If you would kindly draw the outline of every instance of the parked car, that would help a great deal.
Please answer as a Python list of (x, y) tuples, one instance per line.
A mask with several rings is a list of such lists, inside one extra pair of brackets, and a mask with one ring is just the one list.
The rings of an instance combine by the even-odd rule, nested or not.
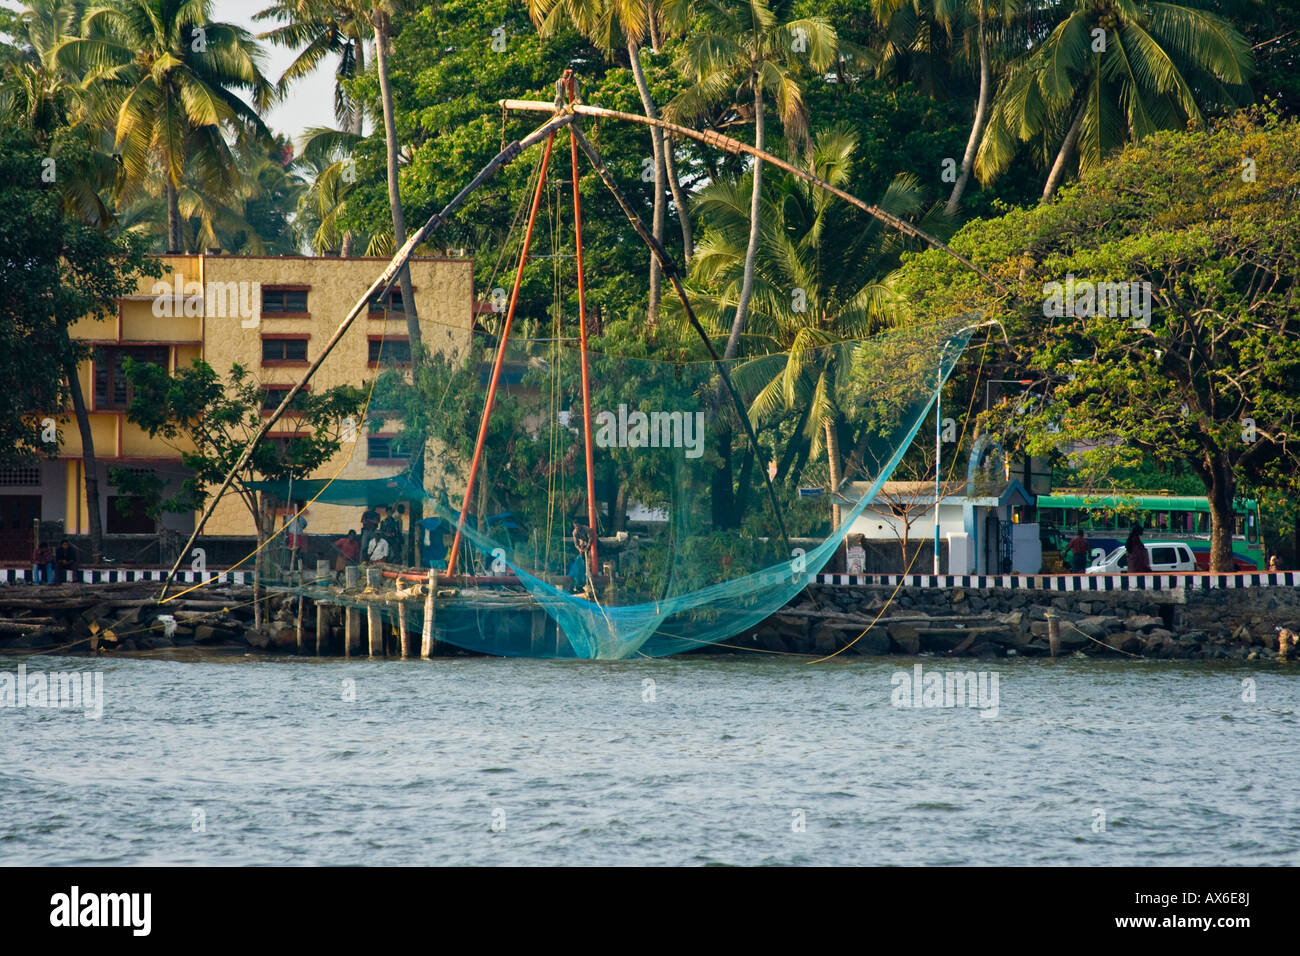
[[(1195, 555), (1187, 544), (1178, 542), (1143, 542), (1147, 550), (1152, 573), (1190, 572), (1197, 570)], [(1125, 546), (1120, 546), (1086, 569), (1087, 574), (1127, 573), (1127, 555)]]

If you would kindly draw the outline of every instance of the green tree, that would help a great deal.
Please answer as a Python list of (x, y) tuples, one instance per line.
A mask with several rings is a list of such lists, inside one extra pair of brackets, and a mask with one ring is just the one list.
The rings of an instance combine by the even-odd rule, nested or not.
[(952, 241), (1015, 291), (1015, 298), (1000, 301), (929, 252), (906, 263), (897, 282), (918, 314), (949, 315), (975, 306), (1002, 320), (1017, 348), (1010, 358), (1036, 373), (1041, 406), (1020, 416), (1026, 449), (1039, 454), (1059, 449), (1111, 465), (1137, 463), (1145, 453), (1161, 464), (1185, 463), (1206, 487), (1212, 516), (1211, 569), (1231, 569), (1232, 501), (1244, 483), (1295, 492), (1300, 455), (1295, 433), (1300, 421), (1300, 256), (1295, 243), (1300, 227), (1294, 196), (1300, 195), (1300, 123), (1241, 114), (1209, 131), (1153, 134), (1087, 174), (1053, 203), (967, 225)]
[[(823, 70), (835, 59), (836, 35), (832, 26), (820, 17), (798, 18), (781, 23), (768, 0), (710, 0), (695, 7), (696, 28), (686, 36), (679, 55), (678, 67), (691, 85), (670, 103), (666, 111), (670, 117), (691, 123), (704, 117), (719, 103), (726, 102), (730, 109), (744, 114), (750, 107), (741, 98), (747, 92), (751, 97), (756, 149), (765, 149), (765, 107), (769, 95), (777, 107), (787, 138), (798, 144), (806, 138), (808, 121), (798, 74), (801, 68)], [(750, 225), (744, 278), (723, 357), (735, 357), (748, 313), (760, 237), (760, 216), (763, 162), (756, 158), (752, 165)]]
[(1115, 148), (1159, 130), (1204, 125), (1204, 112), (1230, 108), (1248, 101), (1253, 59), (1247, 41), (1227, 20), (1195, 5), (1107, 0), (1074, 0), (1066, 15), (1041, 44), (1009, 69), (1001, 84), (976, 159), (975, 172), (984, 183), (1007, 171), (1023, 142), (1034, 141), (1045, 160), (1053, 155), (1042, 195), (1044, 202), (1053, 196), (1075, 158), (1081, 173), (1097, 167)]
[[(794, 446), (808, 442), (811, 456), (825, 455), (831, 491), (837, 491), (846, 476), (840, 438), (848, 418), (840, 400), (851, 351), (837, 346), (867, 337), (888, 323), (892, 298), (887, 279), (903, 247), (899, 237), (803, 180), (788, 174), (772, 184), (759, 213), (762, 239), (756, 265), (749, 333), (762, 342), (758, 357), (740, 363), (733, 374), (737, 384), (752, 397), (749, 413), (756, 425), (764, 425), (783, 414), (798, 419), (777, 477), (782, 479), (794, 458)], [(731, 311), (743, 285), (749, 226), (747, 182), (720, 182), (700, 191), (697, 208), (707, 226), (692, 271), (692, 280), (719, 293), (697, 296), (701, 316), (717, 322)], [(852, 178), (857, 137), (850, 129), (824, 130), (815, 137), (807, 170), (839, 188)], [(945, 217), (938, 211), (927, 218), (916, 177), (900, 173), (878, 201), (880, 207), (905, 219), (921, 219), (922, 227), (931, 231)], [(839, 526), (839, 505), (832, 505), (833, 526)]]
[[(239, 179), (239, 164), (226, 138), (228, 133), (254, 134), (269, 141), (269, 135), (256, 110), (269, 106), (273, 91), (260, 69), (261, 51), (247, 30), (211, 19), (211, 0), (121, 0), (118, 6), (96, 8), (83, 19), (83, 36), (66, 40), (56, 49), (57, 62), (82, 77), (82, 87), (95, 92), (98, 102), (97, 113), (106, 128), (113, 128), (125, 175), (124, 190), (127, 195), (145, 186), (155, 168), (161, 168), (167, 206), (168, 252), (183, 250), (180, 196), (188, 160), (208, 191), (233, 194)], [(251, 96), (251, 106), (240, 94)]]
[[(172, 375), (157, 365), (126, 360), (123, 367), (132, 391), (126, 419), (174, 447), (189, 474), (176, 494), (163, 501), (157, 482), (144, 481), (119, 468), (111, 472), (113, 482), (127, 493), (146, 496), (153, 511), (187, 512), (203, 509), (212, 490), (224, 481), (262, 424), (263, 391), (244, 366), (235, 363), (226, 382), (200, 358)], [(265, 572), (266, 502), (254, 482), (306, 479), (337, 455), (349, 419), (354, 428), (366, 403), (366, 392), (356, 386), (338, 386), (321, 392), (301, 392), (286, 417), (294, 425), (297, 435), (280, 446), (267, 437), (257, 446), (245, 467), (235, 474), (231, 489), (247, 508), (256, 528), (255, 624), (261, 625), (260, 579)]]
[(294, 172), (305, 185), (298, 198), (294, 226), (300, 242), (319, 256), (336, 252), (346, 257), (354, 254), (356, 237), (354, 231), (343, 226), (348, 196), (356, 185), (356, 165), (351, 153), (360, 137), (350, 133), (327, 128), (314, 128), (307, 131), (302, 147), (293, 164)]

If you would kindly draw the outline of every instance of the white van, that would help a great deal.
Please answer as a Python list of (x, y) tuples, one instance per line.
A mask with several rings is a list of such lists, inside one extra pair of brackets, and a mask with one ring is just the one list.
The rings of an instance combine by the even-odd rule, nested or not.
[[(1194, 554), (1187, 544), (1176, 542), (1143, 542), (1147, 550), (1152, 573), (1190, 572), (1197, 569)], [(1087, 568), (1087, 574), (1127, 573), (1127, 556), (1125, 546), (1120, 546)]]

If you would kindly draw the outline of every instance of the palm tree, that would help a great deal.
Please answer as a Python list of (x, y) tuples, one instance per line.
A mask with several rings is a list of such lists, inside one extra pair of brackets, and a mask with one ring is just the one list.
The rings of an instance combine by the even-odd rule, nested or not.
[[(99, 130), (88, 120), (86, 104), (76, 75), (56, 61), (55, 53), (67, 38), (79, 32), (85, 4), (76, 0), (36, 0), (18, 14), (7, 11), (5, 30), (14, 40), (0, 49), (0, 119), (28, 127), (35, 141), (63, 168), (55, 177), (65, 214), (102, 230), (114, 221), (104, 198), (114, 184), (118, 168), (101, 146)], [(66, 330), (78, 316), (63, 316), (63, 370), (80, 436), (92, 563), (100, 560), (102, 553), (102, 523), (98, 487), (98, 467), (93, 436), (78, 373), (79, 352)], [(58, 138), (61, 131), (69, 133), (76, 148), (64, 151)]]
[(332, 56), (338, 59), (334, 92), (336, 120), (341, 128), (359, 136), (363, 133), (363, 112), (350, 96), (346, 82), (365, 72), (365, 41), (369, 26), (360, 4), (324, 0), (276, 0), (272, 5), (254, 15), (256, 22), (274, 20), (282, 25), (259, 34), (257, 38), (300, 51), (277, 82), (277, 93), (283, 98), (291, 84), (310, 75), (323, 61)]
[(337, 250), (344, 256), (354, 255), (355, 234), (341, 225), (348, 195), (355, 186), (351, 150), (360, 138), (351, 133), (327, 128), (315, 128), (307, 131), (293, 169), (306, 186), (299, 198), (295, 220), (300, 242), (305, 243), (318, 255)]
[[(793, 460), (794, 443), (805, 438), (810, 456), (825, 455), (832, 493), (844, 480), (844, 459), (840, 445), (847, 413), (836, 398), (851, 367), (851, 349), (845, 344), (867, 337), (889, 323), (892, 299), (888, 276), (905, 244), (896, 234), (850, 210), (823, 191), (787, 173), (763, 199), (761, 210), (761, 243), (755, 273), (749, 332), (763, 339), (765, 355), (739, 363), (732, 377), (751, 399), (749, 414), (756, 424), (769, 423), (782, 414), (794, 412), (800, 420), (781, 471)], [(697, 208), (706, 227), (692, 270), (692, 282), (717, 291), (699, 296), (701, 317), (721, 323), (742, 292), (750, 227), (746, 183), (716, 182), (700, 192)], [(812, 147), (808, 171), (841, 188), (851, 178), (857, 135), (845, 127), (819, 132)], [(902, 218), (921, 218), (927, 229), (943, 228), (948, 218), (942, 210), (925, 211), (917, 179), (902, 173), (890, 184), (878, 205)], [(834, 526), (840, 525), (840, 506), (832, 505)]]
[[(162, 167), (167, 201), (168, 251), (179, 252), (182, 247), (182, 217), (178, 199), (188, 160), (213, 193), (234, 192), (240, 171), (225, 136), (228, 130), (269, 140), (269, 135), (256, 109), (267, 108), (274, 92), (259, 68), (261, 53), (250, 33), (236, 26), (211, 20), (210, 0), (121, 0), (119, 6), (96, 8), (85, 17), (82, 37), (65, 40), (55, 52), (58, 63), (82, 76), (82, 87), (98, 95), (98, 117), (113, 127), (125, 174), (124, 193), (135, 193), (148, 181), (152, 168)], [(239, 94), (251, 96), (254, 105), (245, 102)]]
[[(529, 15), (541, 36), (550, 36), (563, 24), (567, 23), (592, 42), (608, 57), (620, 42), (626, 51), (630, 67), (646, 117), (659, 117), (640, 57), (641, 44), (648, 34), (656, 35), (662, 14), (660, 0), (528, 0)], [(654, 198), (651, 232), (656, 240), (663, 242), (667, 209), (665, 179), (671, 181), (682, 229), (685, 255), (689, 258), (692, 252), (692, 235), (684, 197), (675, 174), (668, 176), (672, 163), (663, 131), (656, 127), (651, 127)], [(662, 279), (657, 259), (652, 253), (649, 258), (649, 295), (647, 312), (650, 323), (656, 322), (661, 296)]]
[(1254, 68), (1248, 41), (1226, 20), (1208, 11), (1184, 4), (1103, 0), (1076, 0), (1045, 40), (1009, 70), (996, 95), (990, 119), (977, 154), (975, 171), (982, 182), (988, 182), (1009, 168), (1021, 142), (1038, 141), (1045, 160), (1055, 152), (1041, 198), (1046, 202), (1054, 195), (1075, 155), (1081, 172), (1100, 164), (1113, 149), (1157, 130), (1204, 124), (1203, 112), (1246, 102), (1250, 95), (1246, 82)]
[[(778, 110), (787, 138), (796, 145), (807, 138), (807, 114), (796, 73), (803, 65), (822, 71), (834, 60), (837, 42), (835, 29), (824, 18), (802, 18), (780, 25), (767, 0), (707, 0), (696, 13), (698, 28), (685, 38), (677, 66), (692, 85), (671, 102), (666, 111), (673, 119), (691, 123), (708, 115), (717, 104), (726, 103), (733, 114), (747, 113), (746, 103), (729, 101), (747, 93), (752, 95), (752, 112), (755, 128), (755, 148), (765, 149), (765, 102), (770, 95)], [(752, 163), (749, 232), (742, 285), (723, 357), (735, 357), (750, 305), (761, 227), (762, 161), (756, 157)]]

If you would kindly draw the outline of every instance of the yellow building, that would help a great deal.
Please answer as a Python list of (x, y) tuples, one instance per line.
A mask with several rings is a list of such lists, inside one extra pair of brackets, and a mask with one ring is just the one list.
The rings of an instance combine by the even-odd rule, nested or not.
[[(99, 466), (100, 505), (106, 533), (153, 533), (155, 524), (138, 509), (131, 518), (120, 515), (107, 474), (109, 467), (147, 468), (176, 485), (185, 476), (176, 450), (126, 421), (127, 389), (121, 366), (127, 356), (177, 369), (200, 357), (224, 380), (238, 361), (268, 390), (268, 412), (280, 403), (275, 393), (297, 382), (349, 310), (387, 263), (379, 258), (202, 255), (159, 256), (166, 273), (142, 281), (137, 294), (119, 300), (116, 314), (101, 320), (81, 320), (72, 329), (73, 337), (93, 345), (93, 355), (79, 370)], [(434, 351), (457, 352), (468, 343), (473, 319), (473, 269), (471, 260), (422, 258), (409, 263), (424, 344)], [(356, 320), (313, 377), (311, 387), (320, 390), (343, 384), (359, 385), (377, 374), (379, 362), (410, 355), (400, 289), (393, 289), (388, 320), (379, 302)], [(88, 531), (81, 439), (71, 414), (58, 424), (64, 441), (58, 460), (22, 472), (39, 485), (28, 489), (9, 481), (1, 497), (24, 497), (23, 516), (64, 521), (68, 534)], [(387, 428), (376, 435), (362, 424), (354, 440), (312, 477), (358, 479), (389, 476), (404, 470), (406, 462), (394, 456)], [(218, 506), (203, 533), (213, 535), (253, 535), (252, 517), (240, 500), (230, 494)], [(309, 509), (309, 533), (339, 533), (358, 527), (359, 509), (322, 505)], [(169, 516), (163, 524), (179, 531), (193, 530), (195, 515)], [(292, 423), (281, 419), (270, 435), (292, 436)]]

